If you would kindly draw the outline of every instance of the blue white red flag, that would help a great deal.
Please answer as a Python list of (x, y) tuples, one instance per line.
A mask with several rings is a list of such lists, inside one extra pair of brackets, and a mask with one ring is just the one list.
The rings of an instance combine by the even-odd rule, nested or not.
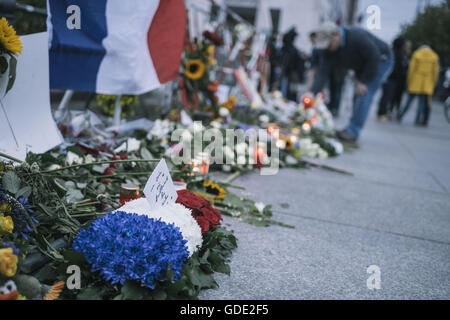
[[(186, 27), (186, 14), (184, 0), (48, 0), (49, 17), (47, 21), (50, 46), (50, 87), (56, 89), (86, 91), (107, 94), (142, 94), (176, 78), (179, 71)], [(79, 6), (79, 28), (69, 28), (67, 21), (72, 16), (68, 9), (72, 5)]]

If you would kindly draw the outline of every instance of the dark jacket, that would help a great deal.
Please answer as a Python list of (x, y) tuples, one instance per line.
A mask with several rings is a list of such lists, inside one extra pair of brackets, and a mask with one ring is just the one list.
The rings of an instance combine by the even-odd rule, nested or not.
[(340, 47), (337, 51), (333, 52), (326, 50), (323, 54), (322, 62), (317, 71), (312, 91), (316, 93), (320, 92), (324, 87), (331, 71), (336, 68), (351, 69), (355, 71), (357, 79), (361, 82), (367, 85), (374, 79), (378, 69), (379, 63), (392, 57), (392, 52), (388, 44), (379, 39), (369, 32), (363, 29), (356, 27), (344, 28), (344, 45)]

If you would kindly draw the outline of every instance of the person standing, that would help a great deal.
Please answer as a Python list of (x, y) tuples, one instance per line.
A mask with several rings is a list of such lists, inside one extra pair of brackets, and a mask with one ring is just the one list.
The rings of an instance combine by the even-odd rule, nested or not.
[(375, 95), (389, 75), (392, 69), (394, 62), (393, 54), (388, 44), (379, 39), (369, 32), (361, 28), (355, 27), (344, 28), (337, 26), (335, 23), (329, 22), (322, 25), (316, 32), (317, 36), (316, 45), (319, 49), (326, 49), (323, 58), (322, 63), (317, 72), (312, 90), (314, 95), (323, 90), (328, 76), (333, 69), (340, 68), (346, 70), (351, 69), (355, 71), (357, 80), (355, 90), (356, 95), (354, 101), (353, 113), (349, 124), (346, 129), (337, 132), (337, 136), (340, 140), (348, 142), (356, 142), (358, 139), (367, 119)]
[[(346, 71), (341, 68), (337, 67), (330, 70), (330, 73), (328, 79), (328, 84), (330, 93), (330, 97), (329, 102), (327, 106), (330, 111), (334, 117), (338, 117), (339, 113), (341, 101), (343, 84), (345, 77)], [(319, 49), (315, 46), (317, 35), (315, 32), (310, 32), (310, 40), (313, 46), (313, 48), (310, 61), (311, 61), (311, 68), (316, 72), (322, 62), (321, 63), (322, 56), (325, 50), (323, 49)]]
[(278, 37), (279, 37), (278, 33), (274, 32), (271, 36), (268, 42), (269, 57), (270, 67), (269, 90), (270, 91), (271, 91), (277, 86), (276, 84), (277, 80), (279, 80), (281, 72), (280, 67), (280, 51), (278, 47)]
[(419, 97), (419, 106), (417, 111), (415, 123), (416, 125), (427, 126), (429, 119), (431, 106), (430, 102), (438, 80), (439, 74), (439, 56), (427, 45), (423, 45), (414, 52), (411, 61), (408, 71), (407, 83), (409, 96), (407, 102), (397, 117), (398, 121), (401, 122), (403, 117), (408, 111), (415, 97)]
[(410, 48), (410, 42), (400, 36), (399, 38), (395, 39), (393, 43), (393, 48), (395, 59), (394, 69), (388, 79), (383, 85), (383, 93), (379, 103), (378, 112), (378, 118), (381, 120), (387, 120), (389, 114), (395, 110), (397, 115), (400, 109), (402, 96), (405, 89), (408, 69)]
[(294, 42), (298, 35), (297, 31), (293, 27), (283, 37), (283, 46), (281, 50), (280, 56), (281, 72), (281, 91), (286, 99), (293, 101), (297, 101), (297, 92), (292, 89), (292, 85), (296, 82), (300, 82), (303, 78), (304, 66), (304, 60), (301, 55), (297, 48), (295, 47)]

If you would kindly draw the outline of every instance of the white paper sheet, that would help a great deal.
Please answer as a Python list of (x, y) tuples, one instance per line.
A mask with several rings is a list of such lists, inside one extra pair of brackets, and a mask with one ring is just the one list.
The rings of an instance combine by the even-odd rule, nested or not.
[(149, 179), (144, 189), (144, 193), (146, 198), (149, 203), (152, 210), (168, 205), (175, 203), (178, 197), (177, 193), (168, 168), (166, 163), (163, 158), (158, 164)]
[[(42, 153), (62, 143), (63, 139), (52, 117), (50, 103), (48, 47), (48, 38), (47, 33), (40, 33), (20, 37), (24, 48), (22, 54), (18, 56), (17, 73), (15, 84), (5, 97), (0, 98), (12, 128), (11, 129), (0, 104), (0, 151), (21, 160), (25, 159), (27, 152)], [(16, 143), (12, 131), (13, 131), (17, 141)]]

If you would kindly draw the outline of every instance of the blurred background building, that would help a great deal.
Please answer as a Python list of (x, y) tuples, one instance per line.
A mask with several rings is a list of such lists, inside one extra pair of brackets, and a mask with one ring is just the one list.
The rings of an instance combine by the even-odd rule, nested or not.
[(350, 25), (354, 24), (358, 0), (304, 0), (300, 1), (296, 0), (224, 0), (224, 4), (256, 27), (257, 30), (269, 33), (273, 31), (283, 34), (294, 26), (299, 34), (296, 41), (296, 46), (308, 52), (311, 46), (308, 35), (313, 30), (322, 22), (331, 20), (343, 25)]

